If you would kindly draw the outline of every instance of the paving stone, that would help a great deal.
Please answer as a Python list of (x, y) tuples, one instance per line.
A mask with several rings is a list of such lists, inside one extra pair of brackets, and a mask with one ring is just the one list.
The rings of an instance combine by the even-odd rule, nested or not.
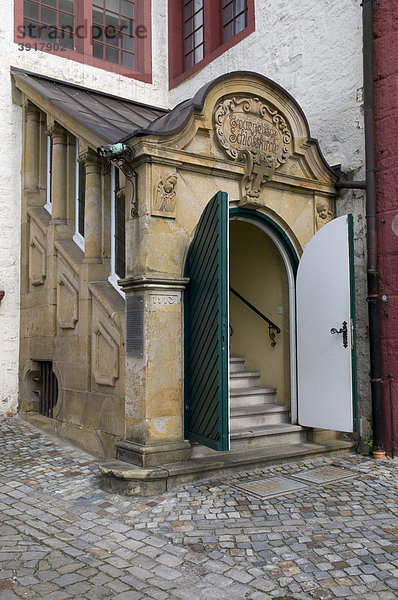
[[(126, 498), (109, 494), (100, 490), (96, 459), (74, 448), (65, 446), (35, 430), (18, 418), (0, 419), (0, 541), (0, 600), (28, 598), (43, 600), (100, 600), (108, 598), (153, 598), (157, 600), (231, 600), (275, 598), (332, 600), (338, 598), (377, 600), (396, 600), (398, 587), (398, 554), (396, 546), (397, 519), (395, 513), (397, 492), (398, 460), (376, 462), (357, 455), (324, 457), (258, 469), (182, 486), (155, 498)], [(289, 477), (304, 470), (335, 467), (353, 472), (354, 478), (322, 486), (307, 486), (306, 491), (269, 499), (254, 499), (233, 486), (272, 477)]]

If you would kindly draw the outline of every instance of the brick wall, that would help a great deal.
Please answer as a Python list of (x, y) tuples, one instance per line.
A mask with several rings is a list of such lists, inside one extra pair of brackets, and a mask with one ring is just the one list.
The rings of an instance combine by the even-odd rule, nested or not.
[[(374, 3), (375, 83), (375, 122), (376, 144), (376, 167), (381, 170), (377, 173), (377, 203), (378, 201), (380, 296), (386, 295), (387, 300), (381, 304), (382, 341), (385, 415), (386, 427), (386, 448), (389, 453), (395, 446), (395, 455), (398, 455), (398, 42), (398, 3), (394, 0), (382, 0)], [(387, 375), (392, 374), (392, 381)]]

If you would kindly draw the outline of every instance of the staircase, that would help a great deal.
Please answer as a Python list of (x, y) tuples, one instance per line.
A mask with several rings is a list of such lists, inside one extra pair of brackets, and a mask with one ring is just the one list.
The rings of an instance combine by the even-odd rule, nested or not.
[(275, 403), (276, 389), (268, 387), (260, 387), (260, 379), (261, 373), (248, 371), (244, 369), (245, 358), (239, 357), (230, 357), (230, 439), (232, 451), (247, 450), (268, 446), (294, 444), (306, 442), (306, 430), (299, 426), (289, 423), (289, 411), (286, 406)]

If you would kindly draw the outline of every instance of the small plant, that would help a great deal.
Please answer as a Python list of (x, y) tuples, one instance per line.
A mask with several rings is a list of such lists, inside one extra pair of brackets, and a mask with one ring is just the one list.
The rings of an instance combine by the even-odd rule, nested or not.
[(368, 447), (368, 454), (371, 455), (372, 455), (374, 446), (373, 438), (368, 439), (370, 440), (364, 442), (364, 445)]

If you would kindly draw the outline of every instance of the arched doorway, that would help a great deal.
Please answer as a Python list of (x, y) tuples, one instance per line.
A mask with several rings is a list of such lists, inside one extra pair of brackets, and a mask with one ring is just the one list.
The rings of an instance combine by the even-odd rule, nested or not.
[[(296, 261), (290, 259), (296, 256), (290, 243), (289, 253), (286, 248), (286, 240), (281, 239), (276, 224), (260, 213), (253, 211), (248, 216), (237, 209), (232, 209), (230, 219), (229, 269), (230, 281), (230, 341), (231, 369), (243, 368), (249, 373), (255, 372), (260, 373), (259, 385), (260, 389), (274, 390), (273, 399), (279, 410), (272, 411), (272, 406), (266, 406), (269, 417), (260, 410), (262, 401), (270, 403), (271, 400), (250, 385), (250, 375), (247, 379), (247, 387), (257, 393), (259, 402), (249, 397), (252, 404), (253, 424), (297, 421), (296, 351), (295, 336), (295, 273)], [(234, 403), (234, 375), (231, 375), (231, 402)], [(245, 404), (243, 393), (239, 405)], [(236, 357), (245, 358), (244, 362), (238, 361)], [(285, 410), (283, 415), (281, 411), (282, 406)]]

